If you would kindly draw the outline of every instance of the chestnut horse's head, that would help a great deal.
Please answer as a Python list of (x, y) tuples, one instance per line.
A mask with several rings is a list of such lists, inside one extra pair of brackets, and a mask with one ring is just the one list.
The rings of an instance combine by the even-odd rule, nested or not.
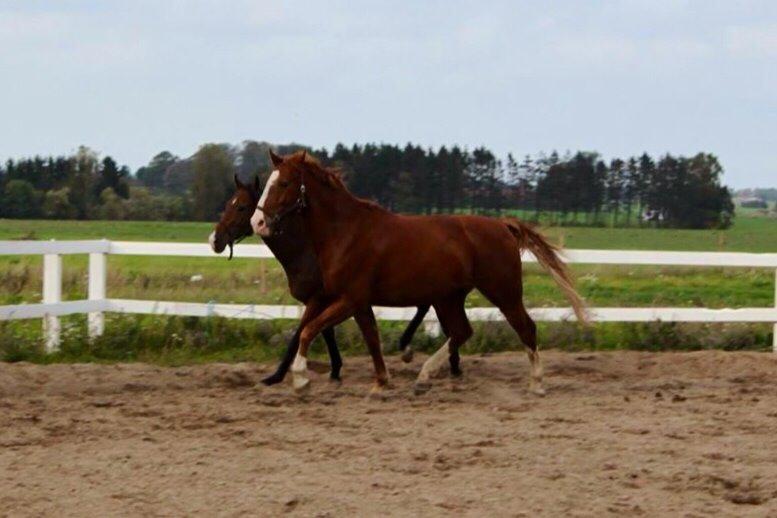
[(271, 161), (274, 167), (262, 193), (250, 222), (254, 233), (263, 237), (271, 236), (282, 219), (293, 212), (303, 209), (306, 203), (304, 174), (307, 157), (305, 150), (283, 158), (270, 150)]
[(236, 174), (234, 178), (236, 187), (235, 193), (227, 202), (221, 217), (214, 230), (209, 237), (209, 242), (212, 248), (217, 253), (221, 253), (228, 245), (230, 249), (230, 259), (232, 256), (232, 246), (237, 242), (253, 233), (251, 226), (251, 216), (259, 198), (259, 180), (256, 176), (253, 182), (248, 184), (242, 184)]

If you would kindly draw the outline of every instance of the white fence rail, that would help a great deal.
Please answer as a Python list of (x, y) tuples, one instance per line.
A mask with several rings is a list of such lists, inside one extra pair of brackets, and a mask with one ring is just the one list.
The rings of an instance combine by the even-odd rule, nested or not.
[[(42, 304), (0, 305), (0, 320), (42, 318), (47, 351), (56, 351), (60, 342), (60, 316), (87, 313), (89, 333), (93, 338), (104, 333), (104, 312), (124, 313), (253, 319), (298, 319), (303, 307), (294, 305), (256, 305), (133, 300), (108, 298), (106, 290), (107, 255), (137, 255), (203, 257), (218, 258), (207, 244), (152, 242), (95, 241), (0, 241), (0, 255), (44, 255)], [(646, 322), (651, 321), (686, 322), (741, 322), (774, 324), (774, 351), (777, 352), (777, 254), (758, 254), (752, 253), (586, 250), (566, 250), (564, 254), (569, 263), (644, 265), (751, 267), (775, 269), (775, 307), (724, 309), (656, 307), (652, 308), (591, 308), (591, 317), (594, 322)], [(88, 300), (61, 301), (62, 259), (63, 254), (89, 254)], [(534, 319), (542, 321), (575, 320), (571, 308), (535, 308), (529, 311)], [(384, 320), (411, 320), (416, 308), (375, 308), (376, 318)], [(503, 319), (497, 308), (468, 308), (467, 313), (472, 321), (494, 321)], [(253, 258), (273, 258), (272, 252), (264, 245), (240, 245), (239, 256)], [(426, 317), (427, 330), (440, 330), (435, 315), (432, 310)], [(523, 258), (525, 262), (537, 262), (528, 251)]]

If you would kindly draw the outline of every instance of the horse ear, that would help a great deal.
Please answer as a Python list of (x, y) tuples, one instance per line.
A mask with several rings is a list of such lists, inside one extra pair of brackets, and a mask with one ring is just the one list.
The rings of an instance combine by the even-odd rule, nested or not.
[(301, 153), (301, 161), (304, 163), (307, 157), (307, 152), (304, 148)]
[(272, 162), (275, 167), (279, 167), (283, 162), (283, 158), (280, 156), (276, 154), (271, 150), (269, 151), (270, 157)]
[(260, 191), (260, 180), (258, 175), (255, 175), (254, 178), (254, 188), (256, 193), (259, 193)]
[(233, 177), (234, 179), (235, 186), (239, 188), (240, 186), (241, 188), (242, 184), (239, 179), (238, 175), (235, 173)]

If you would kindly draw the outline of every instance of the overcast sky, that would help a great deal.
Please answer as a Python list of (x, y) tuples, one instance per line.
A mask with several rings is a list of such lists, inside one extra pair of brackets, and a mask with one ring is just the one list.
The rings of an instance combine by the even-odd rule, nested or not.
[(238, 142), (248, 139), (331, 147), (338, 142), (367, 142), (486, 145), (498, 153), (533, 154), (541, 150), (597, 150), (607, 158), (644, 152), (690, 154), (702, 150), (718, 154), (726, 170), (724, 181), (733, 187), (777, 186), (777, 1), (718, 0), (548, 1), (362, 1), (358, 2), (234, 1), (0, 1), (0, 158), (67, 153), (83, 143), (136, 169), (163, 148), (186, 157), (203, 142)]

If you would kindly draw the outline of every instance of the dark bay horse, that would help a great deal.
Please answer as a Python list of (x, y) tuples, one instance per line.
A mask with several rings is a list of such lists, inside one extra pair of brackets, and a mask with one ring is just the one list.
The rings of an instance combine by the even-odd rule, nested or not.
[[(263, 239), (285, 271), (292, 296), (304, 304), (322, 290), (322, 279), (311, 241), (305, 231), (301, 214), (296, 213), (288, 215), (278, 227), (273, 237), (267, 237)], [(260, 190), (259, 181), (256, 177), (253, 183), (244, 184), (235, 176), (235, 193), (227, 202), (221, 217), (209, 239), (212, 249), (217, 253), (221, 253), (229, 246), (231, 259), (234, 244), (253, 234), (250, 219), (258, 203)], [(261, 381), (267, 385), (277, 384), (283, 380), (297, 352), (301, 328), (299, 327), (288, 343), (284, 356), (275, 372)], [(330, 379), (339, 380), (342, 361), (336, 342), (333, 326), (322, 330), (331, 364)], [(408, 362), (412, 357), (412, 350), (409, 346), (412, 337), (428, 311), (430, 306), (420, 307), (400, 339), (400, 350), (405, 351), (403, 359)]]
[(335, 171), (321, 166), (304, 152), (282, 157), (270, 152), (274, 168), (251, 219), (253, 231), (264, 238), (274, 236), (289, 214), (300, 213), (317, 258), (323, 283), (322, 291), (307, 301), (300, 325), (299, 349), (291, 368), (295, 389), (304, 389), (309, 383), (307, 376), (307, 351), (312, 340), (323, 330), (354, 316), (365, 339), (375, 367), (376, 383), (371, 392), (380, 392), (390, 379), (382, 355), (376, 321), (371, 306), (434, 306), (442, 328), (448, 339), (440, 350), (425, 363), (415, 387), (426, 390), (432, 372), (438, 368), (441, 357), (447, 353), (452, 376), (460, 375), (459, 347), (473, 334), (464, 307), (466, 295), (476, 288), (500, 310), (526, 346), (531, 366), (530, 390), (542, 394), (542, 369), (537, 347), (536, 326), (523, 305), (521, 251), (528, 248), (552, 275), (569, 300), (578, 319), (586, 321), (585, 308), (555, 247), (536, 231), (516, 219), (498, 219), (476, 216), (411, 216), (395, 214), (374, 203), (356, 197), (349, 192)]

